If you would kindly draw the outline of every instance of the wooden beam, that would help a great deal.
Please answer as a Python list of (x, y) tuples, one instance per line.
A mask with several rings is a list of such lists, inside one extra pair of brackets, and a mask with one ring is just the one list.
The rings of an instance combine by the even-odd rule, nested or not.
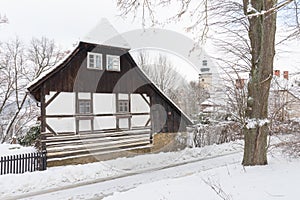
[(46, 122), (46, 127), (49, 131), (55, 135), (59, 135), (49, 126)]
[[(116, 93), (115, 96), (116, 94), (115, 100), (116, 98), (115, 102), (116, 101), (115, 103), (116, 107), (116, 113), (120, 112), (119, 111), (119, 106), (118, 108), (119, 102), (119, 96), (118, 95), (120, 94)], [(119, 120), (120, 119), (116, 118), (116, 129), (119, 129)]]
[(151, 106), (149, 101), (147, 100), (143, 94), (140, 94), (141, 96), (144, 100), (149, 106), (150, 107)]
[(44, 84), (41, 88), (40, 97), (41, 107), (40, 105), (41, 113), (40, 119), (41, 123), (41, 132), (45, 132), (46, 130), (46, 117), (45, 119), (46, 113), (45, 98), (45, 89)]
[[(131, 113), (131, 94), (128, 94), (128, 112)], [(131, 129), (131, 122), (132, 124), (131, 120), (131, 116), (129, 117), (128, 118), (128, 129)]]
[(55, 101), (55, 98), (62, 92), (57, 92), (45, 103), (45, 107), (47, 107), (54, 99)]
[(145, 126), (146, 128), (148, 126), (151, 121), (151, 118), (149, 118), (146, 123)]
[(150, 113), (146, 112), (142, 113), (115, 113), (99, 114), (86, 115), (82, 114), (68, 115), (45, 115), (46, 118), (65, 118), (80, 117), (84, 117), (88, 118), (95, 117), (104, 117), (115, 116), (122, 117), (122, 116), (126, 117), (135, 116), (150, 115)]
[[(93, 101), (94, 103), (93, 94), (91, 91), (90, 96), (90, 104), (91, 114), (95, 113), (94, 112), (94, 107), (93, 109), (94, 105)], [(94, 117), (93, 117), (89, 120), (91, 120), (90, 125), (91, 123), (91, 132), (94, 133)]]

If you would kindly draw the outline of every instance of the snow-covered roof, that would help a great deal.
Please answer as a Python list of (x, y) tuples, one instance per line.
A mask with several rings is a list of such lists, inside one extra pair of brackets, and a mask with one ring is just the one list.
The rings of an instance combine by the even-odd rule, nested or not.
[(65, 57), (61, 60), (55, 65), (47, 70), (43, 72), (35, 79), (29, 83), (26, 87), (26, 89), (27, 89), (39, 82), (41, 80), (53, 71), (68, 59), (75, 50), (76, 49), (77, 49), (79, 45), (79, 41), (77, 45), (74, 49), (64, 56)]
[(85, 36), (81, 40), (81, 41), (89, 43), (107, 45), (105, 46), (110, 46), (123, 48), (130, 49), (130, 47), (128, 43), (118, 32), (111, 24), (106, 18), (102, 18), (96, 26)]
[(77, 41), (77, 46), (71, 51), (59, 62), (54, 66), (40, 74), (38, 77), (27, 85), (27, 89), (34, 85), (53, 71), (59, 66), (66, 61), (77, 48), (79, 46), (80, 42), (85, 42), (89, 43), (116, 47), (130, 49), (129, 45), (126, 41), (117, 31), (110, 23), (106, 18), (102, 18), (99, 22), (83, 39), (78, 42)]

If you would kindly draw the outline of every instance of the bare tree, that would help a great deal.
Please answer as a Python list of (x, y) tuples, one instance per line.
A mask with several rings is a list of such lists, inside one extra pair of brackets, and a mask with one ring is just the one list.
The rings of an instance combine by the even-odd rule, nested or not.
[(147, 58), (147, 53), (143, 52), (140, 52), (138, 56), (138, 61), (139, 67), (140, 65), (142, 69), (149, 77), (164, 93), (168, 94), (170, 90), (172, 90), (176, 89), (179, 85), (178, 86), (178, 81), (182, 79), (178, 72), (176, 72), (172, 66), (171, 62), (168, 60), (166, 56), (160, 53), (158, 56), (149, 57), (149, 54)]
[[(269, 131), (267, 123), (261, 123), (267, 121), (268, 115), (268, 99), (273, 70), (273, 64), (275, 52), (275, 40), (277, 17), (277, 13), (283, 10), (296, 18), (288, 22), (296, 28), (293, 32), (292, 30), (289, 38), (299, 34), (298, 7), (300, 2), (296, 0), (284, 0), (278, 3), (278, 0), (250, 0), (236, 1), (232, 0), (216, 1), (200, 0), (202, 1), (185, 0), (181, 0), (179, 8), (170, 18), (176, 19), (180, 19), (186, 16), (190, 18), (192, 23), (187, 29), (198, 33), (198, 41), (203, 41), (208, 34), (208, 29), (213, 29), (215, 34), (232, 38), (226, 41), (231, 42), (238, 34), (241, 42), (245, 42), (247, 46), (235, 46), (230, 50), (232, 54), (240, 57), (250, 68), (250, 80), (248, 81), (247, 104), (245, 115), (249, 122), (255, 122), (252, 127), (245, 124), (244, 128), (245, 142), (244, 150), (243, 165), (263, 165), (267, 164), (267, 138)], [(134, 17), (141, 13), (144, 25), (148, 17), (153, 26), (156, 22), (156, 15), (155, 8), (167, 9), (171, 4), (171, 0), (162, 1), (148, 0), (138, 0), (134, 1), (118, 0), (117, 4), (124, 16), (134, 12)]]
[(64, 54), (55, 44), (54, 41), (45, 38), (39, 39), (33, 38), (30, 46), (26, 48), (18, 38), (2, 45), (0, 57), (1, 57), (0, 64), (1, 81), (0, 102), (0, 114), (3, 124), (1, 124), (2, 130), (2, 137), (1, 141), (4, 142), (10, 137), (23, 131), (24, 126), (33, 120), (37, 116), (36, 108), (29, 98), (26, 92), (26, 87), (28, 83), (38, 77), (43, 72), (56, 64), (61, 59)]
[(138, 64), (142, 69), (157, 86), (173, 101), (187, 114), (191, 117), (196, 118), (196, 116), (199, 112), (199, 106), (202, 101), (208, 96), (208, 92), (203, 88), (201, 88), (199, 84), (195, 82), (189, 82), (185, 80), (185, 77), (183, 77), (174, 69), (173, 65), (167, 57), (161, 53), (157, 55), (152, 55), (148, 50), (142, 50), (135, 54), (133, 54)]
[(7, 23), (8, 23), (8, 18), (5, 16), (7, 15), (1, 16), (1, 13), (0, 15), (0, 24)]

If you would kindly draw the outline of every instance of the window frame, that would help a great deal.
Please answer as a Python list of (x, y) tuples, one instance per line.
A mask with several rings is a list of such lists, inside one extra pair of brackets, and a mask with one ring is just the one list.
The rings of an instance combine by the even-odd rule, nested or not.
[[(106, 70), (109, 71), (121, 71), (120, 66), (121, 59), (120, 56), (114, 55), (108, 55), (110, 54), (106, 55)], [(117, 69), (115, 68), (111, 68), (110, 70), (109, 65), (109, 59), (118, 59), (118, 62)]]
[[(92, 103), (90, 99), (78, 99), (78, 114), (85, 115), (93, 114), (92, 113)], [(81, 103), (84, 103), (84, 112), (81, 112)], [(87, 113), (86, 108), (87, 108), (86, 105), (88, 105), (89, 110)]]
[[(129, 100), (118, 100), (118, 105), (117, 112), (120, 113), (129, 113), (130, 112), (129, 108), (130, 104), (129, 106)], [(121, 106), (121, 104), (125, 104), (123, 105)], [(121, 108), (122, 106), (122, 111), (120, 108)], [(127, 109), (123, 109), (123, 108), (125, 108)]]
[(208, 67), (208, 60), (204, 59), (206, 60), (202, 60), (202, 66), (206, 67), (207, 65)]
[[(103, 70), (103, 55), (100, 53), (88, 52), (87, 57), (87, 68), (90, 69), (99, 70)], [(96, 57), (99, 56), (100, 56), (100, 64), (99, 68), (97, 67), (96, 66)], [(92, 67), (90, 61), (90, 56), (93, 56), (94, 62), (93, 60), (94, 64)]]

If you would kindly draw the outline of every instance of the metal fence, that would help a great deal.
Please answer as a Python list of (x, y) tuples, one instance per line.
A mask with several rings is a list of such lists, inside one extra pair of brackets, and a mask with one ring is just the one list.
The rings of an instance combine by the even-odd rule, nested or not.
[(46, 170), (47, 166), (47, 160), (46, 151), (42, 151), (44, 152), (31, 153), (23, 154), (16, 155), (4, 156), (0, 158), (0, 175), (9, 174), (21, 174), (19, 173), (38, 171)]

